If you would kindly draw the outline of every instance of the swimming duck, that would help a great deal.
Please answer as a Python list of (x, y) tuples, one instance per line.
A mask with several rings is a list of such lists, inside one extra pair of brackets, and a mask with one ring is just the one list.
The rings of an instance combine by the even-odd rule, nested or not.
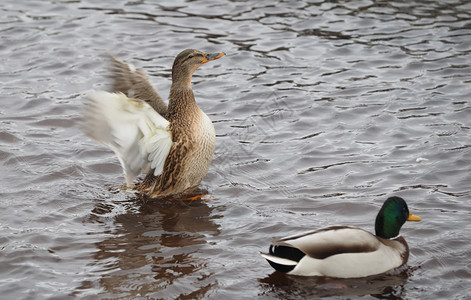
[(322, 276), (340, 278), (358, 278), (383, 273), (401, 266), (407, 262), (409, 254), (409, 248), (404, 238), (399, 235), (400, 228), (407, 221), (420, 221), (421, 218), (410, 213), (406, 202), (401, 197), (390, 197), (385, 201), (376, 218), (375, 227), (376, 235), (354, 226), (332, 226), (305, 233), (287, 237), (273, 242), (269, 249), (269, 253), (260, 253), (269, 262), (272, 267), (281, 272), (294, 275), (311, 276)]
[(133, 181), (141, 172), (147, 174), (143, 182), (134, 187), (152, 197), (160, 197), (184, 194), (198, 186), (208, 171), (215, 150), (215, 131), (211, 119), (197, 106), (191, 86), (192, 75), (200, 65), (223, 57), (224, 53), (209, 54), (193, 49), (187, 49), (178, 54), (174, 61), (172, 69), (172, 84), (170, 90), (168, 108), (149, 82), (145, 73), (112, 57), (113, 85), (114, 93), (100, 91), (91, 93), (87, 96), (84, 117), (85, 132), (93, 139), (107, 146), (115, 152), (123, 168), (127, 186), (133, 186)]

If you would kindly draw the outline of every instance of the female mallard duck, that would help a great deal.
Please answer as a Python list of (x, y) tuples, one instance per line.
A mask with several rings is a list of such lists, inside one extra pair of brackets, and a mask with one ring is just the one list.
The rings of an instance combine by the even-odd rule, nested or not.
[(309, 232), (284, 238), (273, 242), (269, 250), (269, 254), (261, 253), (271, 266), (277, 270), (288, 274), (308, 276), (323, 276), (341, 278), (359, 278), (382, 273), (398, 267), (406, 263), (409, 255), (409, 248), (404, 238), (399, 233), (401, 226), (407, 221), (420, 221), (421, 218), (410, 213), (406, 203), (401, 197), (390, 197), (385, 201), (376, 218), (375, 226), (376, 236), (355, 226), (332, 226)]
[(211, 119), (197, 106), (191, 86), (191, 78), (196, 69), (204, 63), (218, 59), (226, 54), (222, 53), (209, 54), (193, 49), (183, 50), (175, 59), (172, 70), (172, 83), (169, 96), (168, 108), (158, 94), (151, 86), (144, 72), (113, 58), (113, 88), (116, 93), (100, 92), (93, 92), (88, 95), (84, 119), (86, 133), (92, 138), (112, 149), (116, 154), (123, 168), (127, 184), (131, 186), (135, 178), (142, 172), (147, 173), (146, 179), (137, 188), (152, 197), (159, 197), (182, 194), (198, 186), (208, 171), (215, 150), (215, 132)]

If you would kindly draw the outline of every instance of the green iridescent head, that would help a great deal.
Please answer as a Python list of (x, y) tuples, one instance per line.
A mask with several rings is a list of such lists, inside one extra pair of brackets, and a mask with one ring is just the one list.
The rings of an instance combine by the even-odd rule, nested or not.
[(385, 201), (378, 214), (375, 223), (375, 227), (376, 235), (383, 238), (390, 239), (399, 236), (399, 232), (403, 224), (407, 221), (420, 221), (421, 218), (410, 213), (408, 207), (406, 203), (403, 198), (397, 197), (390, 197)]

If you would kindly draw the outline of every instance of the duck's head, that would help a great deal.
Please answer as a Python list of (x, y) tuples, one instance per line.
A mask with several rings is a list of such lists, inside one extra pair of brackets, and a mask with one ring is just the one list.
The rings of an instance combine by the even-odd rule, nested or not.
[(226, 54), (222, 52), (218, 53), (213, 53), (209, 54), (198, 50), (192, 49), (186, 49), (178, 54), (174, 61), (172, 69), (172, 80), (173, 84), (191, 85), (191, 78), (196, 69), (203, 64), (221, 58)]
[(419, 221), (422, 219), (417, 216), (410, 213), (407, 205), (405, 201), (400, 197), (390, 197), (385, 201), (376, 218), (375, 227), (376, 235), (383, 238), (389, 239), (397, 237), (402, 226), (406, 221)]

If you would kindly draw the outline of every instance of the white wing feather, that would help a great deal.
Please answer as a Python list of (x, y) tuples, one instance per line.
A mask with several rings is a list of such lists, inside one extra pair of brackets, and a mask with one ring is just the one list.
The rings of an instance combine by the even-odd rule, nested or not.
[(156, 176), (160, 175), (163, 171), (164, 164), (172, 145), (172, 139), (168, 121), (160, 115), (149, 105), (143, 101), (129, 98), (122, 93), (92, 92), (87, 96), (85, 115), (85, 130), (88, 136), (112, 149), (116, 154), (124, 170), (127, 184), (130, 185), (140, 172), (147, 172), (153, 169)]

